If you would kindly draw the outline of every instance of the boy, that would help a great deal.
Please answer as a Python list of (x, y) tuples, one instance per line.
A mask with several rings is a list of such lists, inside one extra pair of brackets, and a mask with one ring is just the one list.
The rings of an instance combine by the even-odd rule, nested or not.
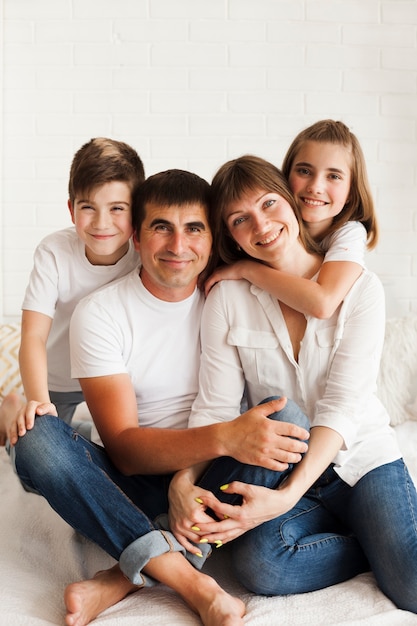
[(106, 138), (94, 138), (82, 146), (74, 156), (70, 170), (68, 207), (74, 227), (59, 231), (45, 237), (35, 251), (34, 264), (22, 307), (22, 333), (19, 357), (21, 375), (27, 403), (16, 410), (21, 403), (16, 395), (6, 398), (0, 410), (0, 443), (4, 444), (7, 435), (12, 446), (33, 424), (36, 416), (48, 413), (56, 414), (69, 424), (77, 407), (84, 399), (78, 381), (70, 379), (69, 324), (74, 308), (82, 298), (98, 288), (127, 274), (138, 265), (139, 259), (132, 242), (131, 207), (133, 195), (145, 179), (143, 164), (135, 150), (125, 143)]

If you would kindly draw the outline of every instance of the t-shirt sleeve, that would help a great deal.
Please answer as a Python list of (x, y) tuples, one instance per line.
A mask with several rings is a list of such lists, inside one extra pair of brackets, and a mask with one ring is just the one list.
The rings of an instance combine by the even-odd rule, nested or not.
[(49, 247), (41, 243), (36, 249), (34, 255), (34, 262), (25, 294), (22, 306), (22, 310), (29, 310), (41, 313), (53, 318), (55, 314), (56, 305), (58, 297), (58, 270), (55, 256)]
[(70, 332), (71, 378), (83, 378), (96, 377), (127, 373), (123, 352), (123, 338), (120, 327), (111, 317), (110, 313), (93, 300), (86, 298), (77, 305), (71, 319)]
[(365, 227), (359, 222), (349, 222), (325, 239), (322, 244), (325, 251), (324, 262), (337, 261), (345, 261), (358, 263), (365, 269), (365, 256), (367, 241), (367, 233)]

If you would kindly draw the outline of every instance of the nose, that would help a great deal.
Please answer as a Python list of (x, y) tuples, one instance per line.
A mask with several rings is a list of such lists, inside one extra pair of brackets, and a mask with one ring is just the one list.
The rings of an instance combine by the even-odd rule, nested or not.
[(110, 214), (106, 211), (101, 211), (97, 210), (94, 214), (93, 224), (96, 229), (103, 230), (107, 228), (111, 223)]
[(253, 216), (253, 225), (254, 229), (257, 234), (262, 233), (266, 230), (266, 227), (268, 222), (268, 218), (262, 213), (257, 213), (257, 214)]
[(178, 256), (182, 254), (186, 247), (185, 236), (183, 232), (177, 232), (173, 231), (169, 239), (169, 251)]
[(310, 179), (306, 190), (312, 193), (319, 194), (323, 192), (324, 187), (322, 178), (318, 175), (314, 176)]

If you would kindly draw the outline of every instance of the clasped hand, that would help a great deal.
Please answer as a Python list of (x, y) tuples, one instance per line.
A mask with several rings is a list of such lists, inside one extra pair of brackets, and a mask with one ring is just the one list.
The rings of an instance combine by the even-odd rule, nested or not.
[[(171, 530), (184, 548), (195, 554), (199, 552), (198, 544), (205, 543), (211, 543), (219, 547), (261, 524), (287, 512), (294, 504), (284, 489), (276, 490), (235, 481), (221, 488), (226, 493), (235, 493), (242, 496), (242, 505), (232, 505), (223, 503), (212, 493), (182, 479), (176, 484), (175, 478), (169, 492), (170, 504), (169, 518)], [(217, 521), (207, 513), (207, 509), (211, 509), (216, 515)]]

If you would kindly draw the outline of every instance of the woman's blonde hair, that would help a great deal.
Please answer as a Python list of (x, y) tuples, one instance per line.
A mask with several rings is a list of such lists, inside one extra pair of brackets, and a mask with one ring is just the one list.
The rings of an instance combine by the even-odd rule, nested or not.
[(333, 218), (333, 222), (324, 234), (320, 235), (320, 240), (339, 229), (344, 224), (349, 221), (358, 221), (363, 224), (368, 234), (367, 243), (369, 249), (374, 248), (378, 242), (379, 230), (374, 205), (367, 174), (365, 159), (361, 147), (357, 138), (343, 122), (327, 119), (319, 121), (300, 132), (292, 142), (285, 156), (282, 167), (283, 173), (288, 180), (297, 155), (304, 143), (310, 141), (321, 143), (330, 143), (343, 146), (351, 153), (351, 180), (349, 197), (342, 211)]

